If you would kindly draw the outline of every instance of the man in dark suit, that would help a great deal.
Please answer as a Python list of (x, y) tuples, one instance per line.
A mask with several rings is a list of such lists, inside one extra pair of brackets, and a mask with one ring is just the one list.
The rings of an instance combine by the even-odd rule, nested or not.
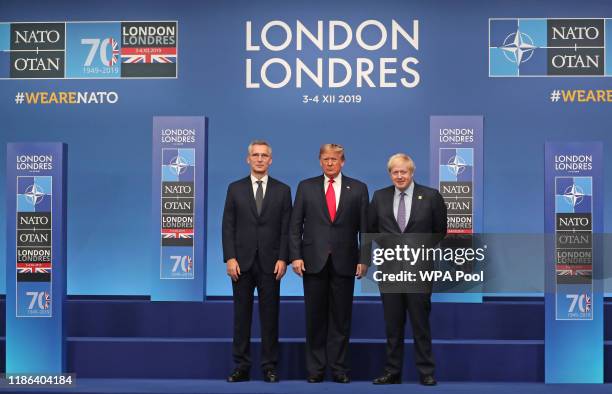
[[(413, 180), (415, 165), (411, 158), (404, 154), (395, 154), (389, 159), (387, 168), (393, 185), (376, 191), (373, 196), (369, 211), (369, 232), (374, 233), (403, 234), (411, 233), (422, 239), (424, 234), (430, 234), (431, 247), (447, 233), (447, 209), (442, 196), (437, 190), (416, 184)], [(421, 286), (419, 291), (407, 291), (398, 293), (386, 292), (381, 288), (381, 295), (383, 304), (387, 341), (386, 349), (387, 359), (384, 374), (373, 381), (374, 384), (391, 384), (400, 383), (403, 363), (404, 335), (407, 311), (410, 318), (413, 333), (416, 364), (422, 385), (436, 385), (429, 318), (431, 307), (431, 286)]]
[(368, 190), (364, 183), (343, 175), (341, 171), (345, 161), (344, 150), (339, 144), (325, 144), (320, 148), (319, 159), (324, 175), (304, 180), (298, 185), (290, 227), (290, 255), (294, 272), (303, 278), (306, 319), (306, 364), (309, 383), (322, 382), (327, 364), (331, 368), (334, 382), (349, 383), (348, 352), (354, 284), (354, 277), (361, 278), (367, 272), (367, 266), (359, 263), (359, 234), (367, 231)]
[(227, 273), (232, 280), (234, 311), (233, 356), (236, 367), (232, 374), (227, 378), (228, 382), (249, 381), (251, 362), (249, 351), (254, 289), (257, 288), (258, 293), (262, 343), (262, 355), (261, 364), (265, 382), (279, 382), (276, 368), (278, 360), (278, 326), (280, 287), (280, 280), (286, 272), (286, 262), (288, 258), (288, 236), (291, 211), (291, 192), (288, 186), (268, 176), (268, 169), (272, 162), (272, 149), (266, 141), (254, 141), (249, 145), (247, 160), (251, 170), (250, 175), (229, 185), (226, 198), (222, 224), (222, 237), (224, 260), (227, 265)]

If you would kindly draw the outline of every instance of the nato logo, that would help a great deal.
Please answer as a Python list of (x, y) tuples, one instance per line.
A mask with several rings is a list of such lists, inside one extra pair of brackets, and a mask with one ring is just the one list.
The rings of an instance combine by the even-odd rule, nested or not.
[(547, 75), (547, 69), (547, 19), (490, 19), (489, 24), (489, 76), (504, 76)]
[(48, 176), (43, 176), (41, 177), (18, 177), (17, 192), (17, 212), (51, 212), (51, 187), (52, 177)]
[(592, 178), (588, 177), (557, 177), (556, 182), (555, 203), (556, 213), (591, 213), (592, 203)]
[(193, 181), (195, 177), (195, 150), (190, 148), (182, 149), (171, 148), (162, 150), (162, 181), (164, 182)]
[(439, 175), (440, 182), (471, 182), (473, 175), (473, 148), (440, 148)]
[(170, 162), (169, 167), (172, 173), (176, 175), (180, 175), (183, 174), (188, 167), (189, 165), (185, 158), (181, 156), (177, 156), (173, 158), (172, 158)]

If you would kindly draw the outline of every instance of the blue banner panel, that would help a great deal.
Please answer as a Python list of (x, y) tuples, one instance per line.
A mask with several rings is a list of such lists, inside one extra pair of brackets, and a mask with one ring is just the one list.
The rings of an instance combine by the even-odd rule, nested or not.
[(76, 22), (25, 22), (0, 24), (0, 79), (103, 79), (136, 78), (177, 78), (178, 21), (172, 21), (88, 21)]
[(489, 77), (531, 77), (568, 76), (575, 77), (598, 76), (611, 76), (604, 62), (606, 50), (605, 29), (610, 20), (601, 18), (491, 18), (489, 22)]
[[(465, 235), (465, 242), (471, 243), (471, 234), (482, 232), (483, 208), (483, 116), (430, 116), (430, 185), (439, 190), (443, 197), (447, 206), (448, 214), (448, 234), (457, 238), (461, 235)], [(482, 302), (482, 295), (477, 293), (463, 294), (449, 294), (434, 294), (434, 301), (455, 302)]]
[(151, 296), (152, 301), (202, 301), (204, 297), (205, 281), (205, 247), (207, 152), (207, 122), (205, 117), (153, 117), (153, 225), (155, 258), (153, 262)]
[(66, 213), (65, 209), (66, 183), (66, 145), (61, 143), (9, 143), (7, 147), (7, 186), (6, 319), (6, 373), (65, 373), (65, 337), (63, 319), (63, 304), (66, 294)]
[(603, 144), (594, 143), (545, 143), (545, 231), (547, 235), (545, 273), (546, 283), (545, 306), (545, 382), (550, 383), (603, 383), (603, 317), (602, 246), (600, 240), (603, 231)]

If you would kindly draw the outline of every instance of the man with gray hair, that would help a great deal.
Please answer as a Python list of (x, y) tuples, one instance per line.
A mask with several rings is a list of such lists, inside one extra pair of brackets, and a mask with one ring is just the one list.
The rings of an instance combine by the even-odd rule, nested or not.
[[(416, 184), (413, 180), (416, 165), (407, 154), (399, 153), (390, 157), (387, 167), (390, 178), (393, 185), (376, 191), (370, 203), (368, 225), (370, 233), (406, 234), (435, 234), (432, 239), (441, 239), (447, 232), (447, 209), (442, 196), (437, 190)], [(429, 316), (431, 309), (431, 287), (426, 286), (417, 292), (394, 293), (381, 291), (386, 329), (387, 342), (386, 349), (387, 360), (384, 373), (373, 381), (374, 384), (400, 384), (403, 365), (404, 335), (407, 310), (411, 323), (414, 341), (415, 361), (420, 377), (420, 383), (429, 386), (437, 384), (434, 375), (434, 364)]]
[(250, 380), (250, 336), (254, 295), (254, 288), (258, 292), (262, 350), (261, 365), (265, 382), (276, 383), (279, 379), (276, 369), (279, 349), (278, 338), (279, 305), (280, 293), (280, 280), (285, 275), (288, 258), (289, 223), (291, 212), (291, 192), (289, 186), (268, 176), (268, 171), (272, 161), (272, 149), (266, 141), (256, 140), (249, 145), (246, 161), (250, 167), (250, 175), (230, 184), (228, 188), (222, 222), (222, 239), (224, 259), (227, 266), (227, 274), (232, 280), (234, 311), (233, 355), (236, 370), (227, 378), (228, 383)]

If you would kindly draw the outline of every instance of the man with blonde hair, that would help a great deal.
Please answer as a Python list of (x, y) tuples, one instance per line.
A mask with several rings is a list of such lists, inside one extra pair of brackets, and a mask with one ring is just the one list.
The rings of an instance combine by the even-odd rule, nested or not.
[(290, 256), (294, 272), (303, 278), (306, 319), (306, 364), (309, 384), (323, 381), (326, 367), (330, 367), (334, 382), (349, 383), (348, 351), (355, 276), (359, 279), (366, 274), (367, 266), (359, 263), (359, 235), (367, 231), (368, 190), (366, 184), (342, 174), (345, 158), (343, 146), (335, 144), (325, 144), (320, 147), (319, 159), (323, 175), (301, 181), (297, 189), (290, 227)]
[[(390, 157), (387, 164), (388, 172), (393, 185), (376, 191), (373, 196), (369, 209), (369, 233), (405, 234), (435, 234), (432, 239), (439, 239), (447, 232), (447, 208), (441, 195), (437, 190), (416, 184), (413, 180), (416, 165), (407, 154), (399, 153)], [(425, 286), (417, 292), (406, 292), (398, 293), (386, 292), (381, 288), (387, 340), (386, 351), (387, 359), (384, 373), (373, 381), (374, 384), (400, 384), (403, 365), (404, 337), (406, 314), (408, 312), (413, 332), (415, 360), (420, 377), (420, 383), (429, 386), (437, 384), (434, 375), (434, 364), (429, 316), (431, 309), (431, 287)]]

